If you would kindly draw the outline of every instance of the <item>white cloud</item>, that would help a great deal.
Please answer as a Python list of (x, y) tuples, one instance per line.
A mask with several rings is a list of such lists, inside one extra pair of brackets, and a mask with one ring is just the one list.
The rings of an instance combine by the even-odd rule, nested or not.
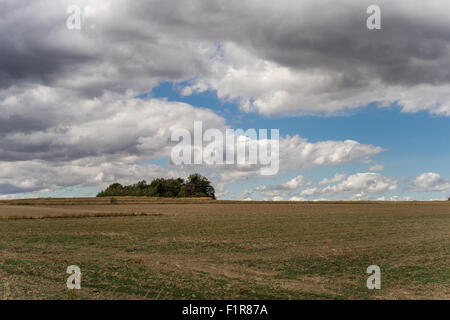
[(126, 184), (136, 183), (139, 180), (145, 179), (149, 180), (159, 177), (176, 177), (180, 176), (185, 177), (188, 173), (177, 168), (168, 169), (155, 165), (137, 165), (114, 163), (89, 164), (88, 162), (82, 161), (67, 163), (50, 163), (42, 161), (30, 160), (32, 161), (4, 162), (0, 162), (0, 194), (4, 194), (8, 195), (48, 190), (52, 191), (63, 188), (77, 186), (87, 187), (89, 186), (103, 188), (113, 182), (118, 182)]
[(313, 188), (308, 188), (303, 190), (302, 192), (301, 190), (301, 195), (306, 196), (312, 196), (320, 193), (320, 189), (316, 187), (311, 187)]
[(314, 195), (335, 195), (352, 194), (356, 198), (361, 198), (368, 194), (378, 194), (398, 189), (398, 180), (394, 178), (389, 178), (376, 173), (356, 173), (358, 174), (351, 175), (344, 181), (336, 185), (329, 186), (322, 188), (312, 188), (306, 189), (301, 192), (301, 195), (309, 196)]
[(442, 178), (439, 173), (427, 172), (429, 173), (424, 173), (417, 177), (412, 183), (411, 187), (412, 191), (428, 192), (433, 191), (450, 191), (450, 180)]
[(0, 122), (6, 124), (0, 128), (3, 133), (0, 137), (0, 160), (6, 161), (39, 159), (50, 161), (68, 161), (85, 158), (95, 158), (101, 161), (110, 160), (132, 162), (145, 161), (151, 158), (167, 155), (169, 151), (169, 141), (172, 131), (177, 128), (193, 129), (194, 120), (202, 121), (204, 128), (225, 128), (225, 120), (209, 109), (196, 108), (184, 103), (170, 102), (160, 99), (137, 99), (110, 93), (94, 99), (79, 99), (69, 91), (48, 87), (34, 86), (16, 94), (10, 90), (0, 92)]
[(300, 175), (282, 184), (276, 185), (271, 185), (254, 188), (254, 192), (259, 192), (265, 196), (288, 196), (294, 192), (300, 187), (308, 185), (309, 183), (304, 177)]
[(379, 201), (411, 201), (415, 199), (409, 196), (392, 196), (389, 198), (387, 198), (384, 196), (376, 198)]
[(290, 198), (289, 201), (305, 201), (305, 199), (301, 197), (294, 196)]
[[(331, 166), (355, 162), (367, 162), (371, 161), (371, 157), (384, 151), (383, 148), (371, 145), (364, 145), (352, 140), (338, 141), (321, 141), (314, 143), (308, 142), (306, 139), (297, 136), (291, 136), (281, 137), (279, 152), (281, 172), (291, 172), (325, 166)], [(239, 181), (247, 181), (252, 180), (260, 176), (260, 166), (256, 165), (236, 165), (228, 166), (215, 165), (208, 167), (218, 171), (220, 176), (216, 183), (220, 192), (226, 188), (226, 185)], [(274, 186), (270, 185), (262, 186), (256, 189), (248, 190), (237, 197), (241, 198), (245, 198), (253, 192), (258, 191), (268, 196), (281, 195), (287, 196), (301, 186), (305, 186), (309, 184), (301, 184), (303, 178), (300, 176), (284, 184)]]
[(208, 86), (205, 82), (201, 81), (198, 81), (193, 84), (194, 85), (186, 86), (182, 89), (181, 94), (183, 96), (189, 96), (193, 94), (196, 94), (204, 92), (208, 90)]
[(319, 182), (319, 185), (325, 185), (339, 182), (343, 180), (346, 176), (346, 174), (341, 174), (337, 173), (331, 178), (325, 178)]
[(314, 143), (309, 142), (305, 139), (297, 135), (284, 137), (280, 142), (280, 161), (282, 168), (286, 169), (299, 170), (309, 169), (314, 167), (336, 165), (358, 161), (362, 162), (366, 162), (370, 161), (371, 157), (385, 151), (383, 148), (371, 145), (365, 145), (352, 140), (338, 141), (322, 141)]

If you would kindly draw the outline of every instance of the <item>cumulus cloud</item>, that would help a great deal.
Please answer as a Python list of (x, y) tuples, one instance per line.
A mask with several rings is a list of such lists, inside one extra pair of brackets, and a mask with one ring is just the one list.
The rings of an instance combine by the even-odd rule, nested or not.
[(319, 182), (319, 185), (325, 185), (339, 182), (343, 180), (346, 176), (346, 174), (341, 174), (337, 173), (331, 178), (325, 178)]
[(440, 174), (431, 172), (426, 172), (428, 173), (424, 173), (417, 177), (415, 179), (410, 187), (412, 191), (426, 192), (435, 191), (450, 191), (450, 180), (442, 178)]
[(305, 199), (301, 197), (294, 196), (290, 198), (289, 197), (289, 201), (305, 201)]
[[(92, 97), (101, 95), (105, 90), (122, 93), (129, 91), (138, 92), (147, 91), (162, 81), (181, 81), (189, 78), (201, 71), (209, 62), (210, 50), (215, 50), (215, 46), (205, 39), (187, 38), (183, 35), (171, 32), (149, 15), (145, 17), (141, 12), (154, 12), (160, 4), (156, 1), (138, 4), (122, 0), (107, 0), (99, 2), (91, 0), (69, 1), (44, 0), (38, 2), (29, 0), (20, 2), (9, 0), (3, 0), (0, 16), (1, 55), (0, 64), (1, 81), (0, 86), (8, 88), (11, 84), (34, 83), (50, 86), (76, 90), (78, 95)], [(82, 23), (80, 32), (66, 29), (67, 9), (69, 5), (78, 5), (82, 11)]]
[(157, 177), (187, 176), (187, 172), (182, 168), (146, 164), (150, 160), (169, 155), (172, 146), (170, 139), (173, 129), (182, 128), (193, 131), (194, 120), (202, 121), (204, 128), (226, 128), (225, 119), (219, 116), (212, 111), (177, 102), (170, 102), (163, 99), (140, 99), (129, 96), (108, 92), (94, 99), (78, 96), (71, 90), (50, 87), (38, 84), (21, 87), (14, 86), (0, 91), (0, 194), (16, 194), (78, 186), (87, 186), (102, 187), (111, 182), (133, 183), (140, 179), (151, 179)]
[(274, 197), (284, 197), (289, 195), (295, 191), (300, 187), (305, 186), (310, 184), (304, 177), (300, 175), (282, 184), (276, 185), (272, 185), (257, 187), (254, 191), (258, 192), (265, 196)]
[(380, 174), (368, 172), (370, 173), (359, 173), (351, 175), (339, 184), (328, 186), (321, 188), (309, 188), (302, 191), (301, 195), (305, 196), (322, 195), (333, 195), (353, 194), (355, 198), (360, 198), (368, 194), (379, 194), (398, 189), (398, 179), (386, 177)]
[(45, 190), (50, 191), (74, 186), (89, 187), (96, 187), (101, 188), (113, 182), (118, 182), (126, 184), (134, 183), (142, 179), (152, 179), (158, 177), (170, 177), (187, 176), (187, 172), (174, 168), (169, 169), (158, 166), (149, 164), (143, 165), (112, 163), (90, 164), (83, 162), (59, 163), (51, 163), (39, 160), (32, 160), (28, 161), (8, 162), (0, 162), (0, 194), (13, 194), (26, 193)]
[(245, 1), (230, 0), (225, 6), (218, 2), (197, 0), (187, 2), (179, 0), (170, 1), (156, 0), (141, 2), (118, 0), (95, 1), (91, 0), (76, 1), (83, 13), (81, 31), (70, 31), (65, 27), (66, 7), (74, 1), (25, 1), (3, 0), (0, 16), (0, 75), (0, 87), (7, 88), (14, 84), (34, 83), (77, 91), (78, 96), (99, 97), (106, 91), (138, 93), (149, 90), (161, 81), (179, 81), (194, 80), (181, 93), (187, 95), (211, 88), (223, 99), (238, 99), (243, 110), (253, 110), (266, 114), (328, 113), (348, 108), (355, 108), (377, 100), (382, 106), (396, 101), (407, 113), (426, 109), (435, 114), (450, 115), (450, 94), (447, 89), (450, 79), (450, 46), (448, 13), (450, 4), (445, 1), (400, 0), (396, 2), (381, 0), (377, 4), (382, 8), (382, 29), (374, 32), (366, 28), (366, 9), (371, 2), (344, 0), (337, 5), (327, 1), (308, 0), (304, 1), (284, 0), (275, 2)]
[[(293, 136), (288, 135), (284, 137), (280, 137), (278, 154), (273, 155), (274, 158), (279, 158), (279, 166), (280, 172), (293, 172), (326, 166), (333, 166), (356, 162), (369, 162), (373, 156), (385, 151), (385, 149), (377, 146), (361, 144), (353, 140), (337, 141), (321, 141), (313, 143), (297, 135)], [(246, 181), (254, 179), (261, 175), (261, 165), (244, 164), (224, 165), (215, 165), (202, 166), (217, 170), (220, 176), (218, 183), (219, 189), (224, 189), (225, 185), (233, 183), (237, 181)], [(269, 140), (265, 139), (254, 141), (251, 137), (239, 136), (234, 146), (247, 144), (253, 141), (259, 146), (267, 144)], [(205, 146), (203, 152), (209, 153), (216, 149), (213, 142)], [(296, 181), (295, 180), (290, 181), (291, 185), (286, 185), (284, 189), (294, 186)], [(232, 145), (224, 142), (224, 147), (230, 149)], [(196, 170), (199, 166), (186, 166)], [(266, 189), (262, 189), (258, 191), (270, 192)], [(246, 197), (246, 194), (239, 197)], [(295, 186), (292, 190), (299, 187)], [(335, 178), (344, 178), (338, 176)], [(270, 188), (267, 186), (262, 188)]]
[[(22, 161), (36, 159), (51, 161), (73, 160), (90, 157), (102, 159), (106, 156), (109, 160), (132, 161), (142, 161), (167, 154), (172, 130), (179, 128), (193, 129), (194, 120), (203, 121), (204, 128), (225, 128), (225, 120), (210, 110), (193, 107), (187, 104), (155, 99), (140, 99), (126, 98), (115, 95), (108, 95), (92, 100), (80, 100), (72, 95), (67, 96), (59, 90), (38, 86), (17, 96), (6, 94), (0, 102), (0, 122), (9, 123), (12, 119), (13, 123), (0, 129), (3, 133), (0, 137), (0, 160), (9, 161)], [(32, 122), (36, 126), (28, 126)]]
[[(327, 1), (284, 1), (273, 3), (239, 2), (240, 13), (236, 12), (236, 2), (230, 1), (228, 6), (216, 14), (218, 23), (213, 22), (206, 32), (218, 39), (224, 39), (209, 71), (201, 78), (224, 99), (238, 99), (243, 110), (272, 114), (330, 113), (347, 108), (355, 108), (375, 101), (384, 106), (396, 101), (406, 113), (426, 110), (437, 114), (450, 115), (450, 96), (446, 88), (450, 79), (450, 59), (447, 12), (450, 8), (448, 3), (443, 1), (403, 1), (378, 1), (383, 16), (382, 29), (373, 33), (365, 27), (366, 9), (370, 3), (365, 1), (341, 1), (337, 7)], [(199, 32), (197, 22), (185, 18), (183, 26)], [(223, 21), (233, 21), (234, 16), (239, 23), (217, 26)], [(254, 13), (240, 18), (246, 12)], [(175, 12), (177, 19), (181, 13)]]
[(372, 157), (386, 150), (377, 146), (362, 144), (356, 141), (351, 140), (339, 141), (322, 141), (314, 143), (309, 142), (305, 139), (296, 135), (294, 136), (288, 136), (280, 141), (280, 162), (287, 168), (300, 170), (312, 168), (318, 166), (333, 165), (337, 165), (354, 161), (369, 162)]
[(387, 198), (384, 196), (380, 197), (379, 197), (375, 200), (380, 201), (412, 201), (415, 199), (410, 196), (392, 196)]

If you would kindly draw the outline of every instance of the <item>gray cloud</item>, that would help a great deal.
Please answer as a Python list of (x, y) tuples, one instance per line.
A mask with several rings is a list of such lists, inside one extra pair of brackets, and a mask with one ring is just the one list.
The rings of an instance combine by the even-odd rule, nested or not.
[(109, 183), (118, 181), (125, 184), (133, 183), (144, 178), (150, 180), (157, 177), (170, 177), (187, 176), (187, 173), (177, 168), (164, 168), (156, 165), (148, 164), (140, 165), (116, 162), (90, 163), (86, 161), (63, 163), (50, 163), (46, 161), (34, 160), (32, 161), (6, 162), (0, 162), (0, 194), (7, 194), (26, 193), (41, 190), (46, 190), (53, 191), (58, 189), (76, 186), (105, 188)]
[[(438, 95), (450, 81), (449, 22), (447, 15), (450, 5), (444, 1), (377, 1), (382, 10), (382, 31), (369, 31), (365, 26), (367, 1), (341, 1), (338, 5), (329, 1), (282, 1), (262, 3), (258, 1), (227, 1), (226, 5), (218, 1), (162, 1), (130, 2), (119, 0), (97, 2), (85, 0), (77, 2), (83, 9), (83, 24), (80, 33), (65, 29), (66, 9), (71, 1), (4, 1), (0, 26), (0, 86), (6, 87), (17, 83), (30, 82), (72, 89), (89, 96), (98, 96), (109, 90), (122, 93), (131, 89), (140, 92), (148, 90), (162, 80), (181, 81), (198, 77), (203, 78), (223, 97), (238, 98), (244, 102), (254, 100), (253, 109), (265, 113), (277, 113), (274, 109), (277, 101), (268, 97), (285, 95), (278, 112), (294, 112), (298, 111), (327, 112), (362, 105), (374, 101), (401, 101), (406, 110), (431, 109), (436, 113), (448, 114), (448, 97)], [(258, 91), (261, 80), (256, 77), (271, 73), (293, 77), (272, 83)], [(413, 89), (422, 93), (429, 86), (440, 89), (428, 94), (421, 105), (410, 104), (409, 97), (415, 97)], [(229, 79), (238, 82), (235, 89), (223, 78), (232, 70), (240, 73), (251, 72), (246, 77), (235, 75)], [(311, 80), (315, 86), (304, 89)]]
[(22, 193), (31, 192), (32, 192), (37, 190), (41, 188), (21, 188), (13, 185), (9, 183), (0, 183), (0, 195), (6, 195)]
[[(32, 105), (42, 105), (45, 112), (32, 114), (16, 114), (17, 109), (26, 108), (23, 104), (24, 99), (20, 99), (21, 105), (8, 104), (3, 115), (0, 119), (7, 123), (13, 119), (15, 127), (8, 126), (1, 129), (3, 134), (0, 138), (0, 161), (22, 161), (36, 159), (51, 161), (68, 161), (90, 157), (103, 158), (107, 157), (112, 160), (118, 160), (128, 157), (133, 157), (135, 161), (144, 160), (168, 154), (170, 134), (173, 129), (180, 128), (192, 129), (194, 120), (203, 120), (205, 128), (225, 128), (225, 120), (208, 109), (195, 108), (186, 104), (154, 99), (117, 99), (117, 97), (104, 97), (95, 101), (85, 100), (58, 101), (66, 106), (62, 110), (60, 105), (45, 105), (49, 98), (55, 92), (44, 89), (44, 94), (34, 94), (35, 101), (30, 102), (29, 110), (33, 110)], [(30, 122), (41, 125), (35, 128), (28, 126)], [(51, 103), (58, 100), (51, 98)], [(13, 114), (8, 117), (8, 112)]]

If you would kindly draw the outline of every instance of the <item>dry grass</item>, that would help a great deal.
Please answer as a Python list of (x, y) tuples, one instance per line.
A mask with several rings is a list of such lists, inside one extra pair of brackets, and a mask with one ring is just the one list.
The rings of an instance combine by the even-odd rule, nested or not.
[[(46, 199), (0, 202), (0, 284), (0, 296), (4, 299), (69, 299), (65, 286), (67, 265), (78, 264), (83, 274), (82, 288), (75, 296), (82, 299), (225, 299), (315, 299), (319, 298), (334, 299), (450, 299), (450, 202), (419, 202), (385, 203), (380, 202), (312, 203), (231, 202), (200, 199), (118, 198), (117, 204), (110, 204), (109, 198), (97, 199)], [(378, 264), (382, 270), (382, 290), (370, 291), (365, 286), (367, 276), (364, 271), (371, 264)]]

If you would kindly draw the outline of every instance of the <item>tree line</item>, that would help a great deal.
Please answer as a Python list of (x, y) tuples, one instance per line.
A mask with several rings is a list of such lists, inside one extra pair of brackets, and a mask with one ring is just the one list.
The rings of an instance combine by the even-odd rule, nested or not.
[(179, 178), (173, 178), (169, 179), (159, 178), (155, 179), (149, 184), (144, 180), (132, 185), (126, 185), (124, 186), (119, 183), (113, 183), (104, 190), (97, 194), (97, 197), (130, 196), (166, 197), (207, 197), (215, 199), (215, 189), (207, 178), (199, 174), (191, 174), (186, 180)]

